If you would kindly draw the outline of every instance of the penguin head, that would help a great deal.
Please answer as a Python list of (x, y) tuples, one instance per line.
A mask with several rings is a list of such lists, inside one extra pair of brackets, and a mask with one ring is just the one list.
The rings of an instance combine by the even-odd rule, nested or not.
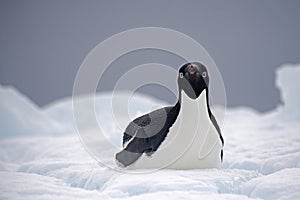
[(181, 93), (182, 89), (191, 99), (196, 99), (199, 97), (203, 90), (207, 89), (208, 87), (209, 82), (209, 78), (207, 70), (205, 66), (198, 62), (190, 62), (192, 63), (187, 63), (182, 66), (179, 70), (178, 77), (178, 82), (179, 90)]

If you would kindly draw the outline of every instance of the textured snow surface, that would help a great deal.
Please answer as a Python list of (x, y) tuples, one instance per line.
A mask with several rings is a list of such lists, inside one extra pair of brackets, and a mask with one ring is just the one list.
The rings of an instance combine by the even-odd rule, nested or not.
[[(224, 161), (220, 169), (192, 170), (161, 170), (149, 173), (141, 171), (117, 172), (102, 165), (92, 158), (82, 145), (73, 125), (73, 119), (71, 99), (63, 99), (44, 108), (39, 108), (26, 97), (13, 88), (0, 85), (0, 199), (90, 199), (186, 199), (300, 199), (300, 113), (299, 106), (300, 98), (298, 94), (300, 90), (300, 66), (286, 66), (278, 69), (276, 83), (281, 92), (283, 105), (268, 113), (261, 114), (248, 108), (238, 108), (227, 110), (224, 124), (222, 129), (225, 140), (224, 155)], [(110, 108), (111, 102), (110, 93), (96, 95), (96, 116), (104, 124), (103, 128), (108, 135), (105, 135), (117, 148), (121, 146), (122, 131), (114, 123)], [(131, 119), (137, 116), (165, 103), (142, 95), (136, 95), (130, 102), (129, 113)], [(84, 113), (86, 97), (77, 97), (82, 103), (82, 113)], [(86, 123), (87, 131), (92, 132), (97, 130), (91, 129), (87, 118)], [(118, 100), (124, 99), (124, 93), (118, 93)], [(106, 159), (112, 162), (114, 158), (109, 157), (108, 153)], [(130, 120), (124, 117), (125, 124)], [(216, 114), (219, 108), (214, 108)], [(114, 150), (104, 149), (108, 152)]]

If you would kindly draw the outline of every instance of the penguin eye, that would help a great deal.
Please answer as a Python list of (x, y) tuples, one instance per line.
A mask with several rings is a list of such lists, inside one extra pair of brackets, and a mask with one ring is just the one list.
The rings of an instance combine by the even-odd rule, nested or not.
[(183, 73), (181, 71), (179, 75), (181, 79), (182, 77), (183, 79)]
[(206, 72), (202, 72), (202, 76), (204, 79), (207, 75), (207, 73)]

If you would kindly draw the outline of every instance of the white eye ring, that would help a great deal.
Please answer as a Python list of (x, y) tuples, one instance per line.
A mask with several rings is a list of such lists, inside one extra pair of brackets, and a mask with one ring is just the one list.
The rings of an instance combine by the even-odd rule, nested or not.
[(206, 72), (202, 72), (202, 76), (204, 79), (207, 75), (207, 73)]
[(179, 75), (181, 79), (182, 77), (183, 79), (183, 73), (181, 71)]

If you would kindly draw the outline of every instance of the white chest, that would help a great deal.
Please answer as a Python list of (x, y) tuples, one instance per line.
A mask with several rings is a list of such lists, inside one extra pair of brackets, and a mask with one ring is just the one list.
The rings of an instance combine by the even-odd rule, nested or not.
[(199, 97), (195, 100), (190, 99), (184, 92), (182, 92), (180, 112), (177, 119), (171, 128), (166, 138), (158, 149), (151, 157), (143, 156), (133, 164), (130, 168), (161, 168), (184, 169), (211, 168), (215, 168), (219, 167), (221, 161), (220, 157), (220, 153), (222, 146), (219, 136), (208, 115), (208, 112), (206, 104), (206, 91), (203, 91)]

